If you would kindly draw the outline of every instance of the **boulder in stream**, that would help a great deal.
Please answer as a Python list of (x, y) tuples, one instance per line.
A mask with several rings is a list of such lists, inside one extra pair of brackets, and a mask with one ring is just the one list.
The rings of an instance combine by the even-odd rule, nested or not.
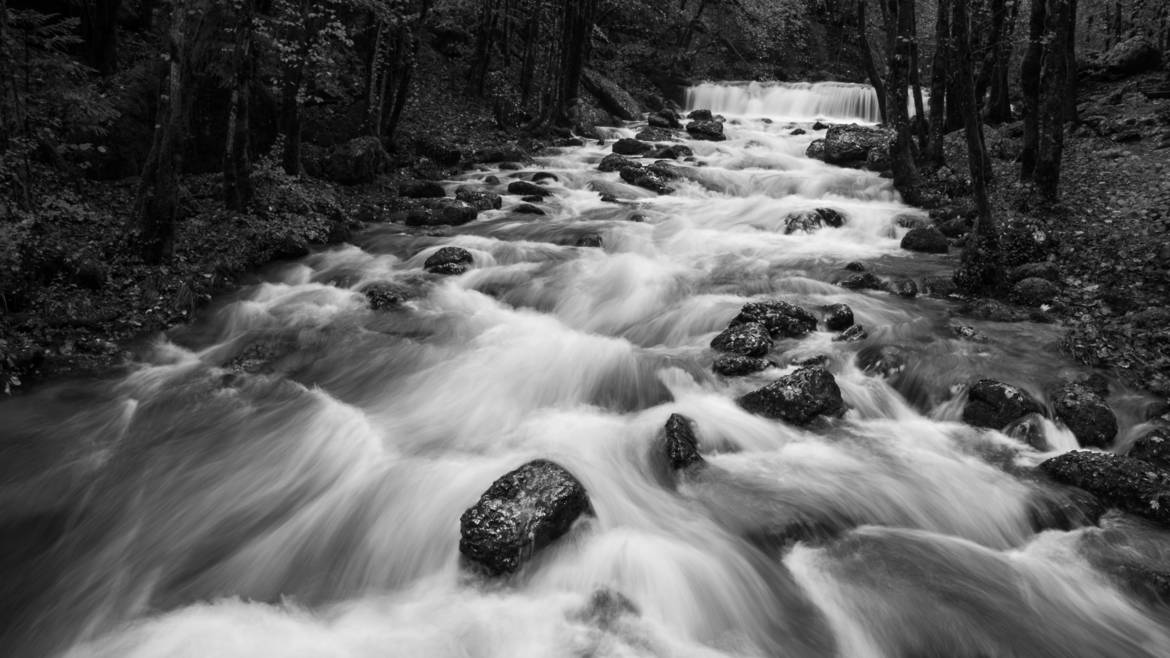
[(732, 325), (712, 339), (710, 346), (716, 350), (751, 357), (761, 357), (765, 355), (771, 350), (773, 342), (768, 330), (763, 324), (756, 322), (747, 322)]
[(536, 183), (528, 181), (512, 181), (507, 188), (509, 194), (524, 196), (536, 196), (543, 197), (552, 194), (548, 189)]
[(694, 139), (710, 141), (723, 141), (726, 139), (722, 122), (711, 120), (694, 120), (687, 124), (686, 129), (687, 133)]
[(690, 120), (705, 121), (710, 121), (714, 119), (711, 111), (707, 109), (695, 109), (686, 115), (686, 118)]
[(858, 342), (868, 338), (868, 334), (862, 325), (854, 324), (842, 332), (837, 336), (833, 338), (833, 342)]
[(1000, 430), (1014, 421), (1032, 413), (1044, 414), (1044, 407), (1024, 390), (1005, 383), (989, 379), (980, 379), (973, 384), (968, 393), (968, 400), (962, 412), (962, 421), (976, 427)]
[(455, 198), (471, 205), (481, 212), (496, 209), (502, 208), (502, 197), (498, 194), (478, 189), (472, 186), (465, 185), (456, 189), (455, 194)]
[(615, 172), (631, 166), (637, 166), (635, 162), (629, 158), (615, 153), (611, 153), (603, 158), (599, 164), (598, 169), (603, 172)]
[(473, 257), (467, 250), (457, 247), (448, 246), (441, 248), (427, 258), (424, 264), (424, 269), (429, 273), (444, 275), (459, 275), (465, 273), (473, 263)]
[(648, 115), (647, 120), (649, 126), (654, 128), (667, 129), (680, 129), (682, 125), (676, 113), (668, 110), (664, 110)]
[(585, 488), (570, 472), (553, 462), (541, 459), (530, 462), (502, 476), (491, 485), (475, 505), (465, 511), (460, 519), (461, 537), (458, 548), (464, 557), (493, 575), (515, 572), (536, 552), (566, 533), (577, 518), (590, 511), (590, 502)]
[(741, 309), (739, 314), (729, 323), (733, 326), (746, 323), (757, 323), (763, 325), (771, 336), (775, 338), (801, 337), (815, 330), (817, 322), (815, 316), (803, 308), (778, 299), (768, 299), (746, 303)]
[(882, 127), (871, 127), (852, 124), (829, 126), (824, 140), (815, 140), (808, 148), (806, 155), (811, 158), (820, 159), (829, 164), (851, 167), (863, 167), (869, 162), (872, 152), (878, 152), (874, 157), (874, 161), (888, 160), (890, 145), (895, 135), (893, 130)]
[(1068, 427), (1076, 437), (1079, 444), (1086, 447), (1108, 447), (1116, 437), (1118, 426), (1116, 417), (1102, 397), (1085, 385), (1078, 383), (1072, 383), (1061, 387), (1056, 393), (1052, 401), (1055, 416)]
[(845, 406), (838, 386), (832, 374), (820, 366), (800, 369), (738, 399), (738, 404), (747, 411), (769, 418), (782, 420), (803, 426), (819, 416), (839, 416), (844, 412)]
[(883, 280), (871, 272), (861, 272), (850, 275), (838, 283), (841, 287), (853, 290), (884, 290), (884, 284)]
[(819, 208), (813, 210), (801, 211), (789, 213), (785, 219), (785, 234), (791, 234), (797, 232), (813, 232), (825, 226), (836, 228), (843, 226), (845, 222), (844, 216), (838, 211), (828, 208)]
[(854, 324), (854, 315), (852, 310), (848, 305), (841, 303), (824, 306), (825, 315), (823, 320), (827, 329), (834, 331), (842, 331)]
[(656, 193), (662, 195), (669, 194), (674, 191), (665, 181), (659, 173), (648, 168), (637, 165), (631, 165), (621, 169), (620, 175), (623, 180), (631, 184)]
[[(635, 139), (644, 142), (668, 142), (674, 140), (675, 136), (671, 130), (657, 127), (648, 127), (635, 134)], [(647, 151), (654, 149), (652, 144), (651, 149), (647, 149)], [(615, 148), (615, 152), (618, 152)]]
[(901, 248), (914, 252), (945, 254), (949, 249), (947, 238), (934, 227), (928, 228), (913, 228), (903, 238), (901, 242)]
[(401, 183), (398, 189), (399, 196), (407, 198), (440, 198), (445, 196), (445, 191), (442, 185), (435, 181), (423, 180), (412, 180)]
[(530, 203), (521, 203), (511, 210), (517, 214), (537, 215), (540, 216), (546, 215), (546, 212), (542, 209)]
[(612, 149), (613, 153), (626, 156), (637, 155), (641, 155), (654, 149), (653, 145), (639, 139), (623, 138), (618, 140), (613, 144)]
[(1148, 462), (1107, 453), (1076, 450), (1049, 459), (1040, 464), (1040, 469), (1057, 481), (1081, 488), (1095, 495), (1107, 504), (1165, 525), (1170, 525), (1170, 472), (1152, 467)]
[(698, 449), (698, 442), (694, 430), (694, 421), (680, 414), (674, 413), (668, 419), (665, 425), (664, 442), (664, 450), (671, 468), (676, 471), (685, 469), (705, 463)]
[(409, 226), (457, 226), (471, 222), (479, 215), (476, 207), (466, 202), (453, 198), (445, 197), (436, 199), (432, 198), (418, 200), (406, 210), (404, 223)]

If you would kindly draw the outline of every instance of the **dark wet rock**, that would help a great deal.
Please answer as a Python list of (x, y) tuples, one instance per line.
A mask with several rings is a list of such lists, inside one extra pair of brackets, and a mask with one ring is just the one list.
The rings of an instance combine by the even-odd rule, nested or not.
[(911, 279), (904, 278), (886, 282), (884, 288), (889, 292), (898, 296), (906, 298), (915, 298), (919, 293), (919, 288), (916, 282)]
[(894, 218), (894, 222), (898, 227), (911, 229), (922, 228), (928, 228), (930, 225), (929, 219), (917, 214), (901, 214)]
[(406, 290), (396, 285), (385, 283), (376, 283), (364, 287), (361, 292), (366, 296), (369, 307), (373, 310), (384, 310), (399, 307), (409, 296)]
[(833, 126), (832, 125), (821, 121), (815, 121), (811, 127), (814, 131), (826, 130)]
[(866, 268), (863, 264), (859, 262), (853, 261), (854, 262), (847, 263), (844, 267), (845, 270), (856, 272), (865, 272)]
[(496, 209), (502, 208), (502, 198), (499, 194), (477, 189), (471, 186), (461, 186), (455, 190), (455, 198), (471, 205), (481, 212)]
[(607, 77), (592, 69), (586, 68), (582, 73), (581, 81), (586, 90), (596, 98), (601, 106), (614, 116), (622, 120), (631, 121), (638, 119), (641, 115), (641, 108), (639, 103), (622, 87)]
[(569, 137), (565, 138), (559, 138), (555, 140), (552, 145), (556, 147), (568, 148), (569, 147), (580, 147), (585, 145), (585, 141), (582, 139), (574, 137)]
[(1108, 397), (1110, 391), (1108, 379), (1103, 375), (1099, 373), (1093, 373), (1078, 382), (1102, 398)]
[(966, 340), (974, 342), (987, 342), (988, 338), (972, 326), (962, 324), (952, 323), (948, 325), (950, 333), (957, 338), (962, 340)]
[(620, 175), (623, 180), (629, 183), (656, 193), (662, 195), (669, 194), (674, 191), (666, 182), (661, 175), (644, 167), (633, 165), (621, 169)]
[(732, 325), (712, 339), (710, 346), (716, 350), (751, 357), (760, 357), (765, 355), (771, 350), (773, 342), (767, 328), (762, 324), (754, 322)]
[(1157, 46), (1143, 36), (1134, 36), (1113, 46), (1100, 57), (1099, 65), (1109, 75), (1120, 77), (1157, 69), (1161, 64), (1161, 53)]
[(346, 185), (364, 184), (373, 182), (377, 176), (385, 172), (391, 160), (378, 138), (366, 136), (354, 139), (334, 147), (328, 154), (323, 163), (323, 173), (325, 178)]
[(1158, 468), (1170, 470), (1170, 430), (1160, 427), (1137, 439), (1130, 448), (1127, 454), (1130, 458), (1140, 460)]
[(848, 276), (837, 284), (842, 287), (854, 290), (884, 290), (884, 281), (872, 273), (868, 272), (863, 272)]
[(1078, 450), (1068, 452), (1043, 462), (1039, 468), (1057, 481), (1084, 489), (1098, 497), (1106, 504), (1165, 525), (1170, 525), (1170, 472), (1151, 467), (1146, 461), (1105, 453)]
[[(668, 142), (674, 140), (675, 136), (673, 132), (667, 129), (655, 127), (648, 127), (635, 134), (635, 139), (645, 142)], [(645, 149), (648, 151), (654, 149), (652, 144), (650, 149)], [(615, 148), (615, 152), (619, 152)]]
[(865, 166), (870, 160), (870, 152), (875, 152), (874, 161), (880, 163), (889, 159), (889, 148), (895, 132), (882, 127), (870, 127), (855, 125), (830, 125), (823, 141), (817, 139), (813, 144), (821, 143), (815, 150), (812, 144), (806, 152), (807, 157), (820, 159), (829, 164), (857, 167)]
[(687, 124), (686, 131), (692, 138), (701, 140), (712, 141), (722, 141), (726, 139), (722, 123), (714, 120), (709, 121), (695, 120)]
[(757, 323), (763, 325), (773, 338), (802, 337), (815, 330), (817, 322), (814, 315), (800, 307), (778, 299), (770, 299), (746, 303), (730, 324), (734, 326), (746, 323)]
[(509, 194), (527, 196), (536, 196), (543, 197), (552, 194), (548, 189), (536, 183), (525, 181), (512, 181), (507, 188)]
[(546, 215), (546, 212), (542, 209), (529, 203), (522, 203), (511, 210), (517, 214), (540, 215)]
[(855, 324), (847, 329), (837, 336), (833, 338), (833, 341), (838, 342), (857, 342), (868, 338), (868, 334), (862, 325)]
[(792, 130), (789, 134), (793, 136), (806, 135), (807, 131), (801, 128), (797, 128)]
[(620, 203), (620, 200), (615, 196), (611, 194), (601, 194), (599, 199), (603, 202), (608, 203)]
[(670, 163), (663, 161), (657, 161), (650, 164), (645, 167), (646, 171), (665, 180), (674, 180), (681, 177), (681, 171), (679, 167)]
[(1024, 390), (1008, 384), (989, 379), (981, 379), (973, 384), (968, 393), (968, 400), (962, 414), (963, 422), (976, 427), (999, 430), (1011, 423), (1031, 413), (1045, 414), (1043, 406)]
[(687, 119), (699, 121), (711, 121), (713, 118), (711, 111), (707, 109), (696, 109), (687, 114)]
[(507, 473), (495, 481), (472, 507), (465, 511), (460, 519), (460, 554), (493, 575), (515, 572), (535, 553), (566, 533), (576, 519), (590, 510), (590, 501), (582, 484), (564, 468), (548, 460), (536, 460)]
[(886, 377), (894, 375), (905, 369), (908, 361), (908, 353), (904, 348), (894, 345), (871, 345), (860, 350), (856, 358), (858, 367), (866, 373)]
[[(83, 255), (68, 262), (73, 281), (82, 288), (95, 291), (100, 290), (106, 285), (109, 277), (109, 266), (102, 260), (96, 257), (88, 255)], [(300, 255), (307, 255), (309, 245), (305, 244), (305, 253)]]
[(946, 237), (935, 228), (916, 228), (909, 231), (903, 238), (901, 242), (901, 248), (914, 252), (943, 254), (948, 252), (949, 247)]
[(1002, 429), (1003, 433), (1030, 446), (1038, 451), (1046, 451), (1049, 447), (1045, 436), (1043, 424), (1043, 416), (1033, 413), (1025, 416), (1010, 423)]
[(693, 157), (694, 153), (692, 149), (684, 144), (672, 144), (657, 148), (651, 152), (647, 153), (645, 157), (657, 159), (666, 159), (675, 160)]
[(833, 376), (825, 368), (811, 367), (798, 370), (738, 399), (739, 405), (751, 413), (800, 425), (806, 424), (819, 416), (840, 416), (845, 408), (839, 389)]
[(749, 357), (737, 354), (724, 354), (717, 358), (713, 365), (713, 372), (728, 377), (738, 377), (762, 371), (772, 366), (771, 362), (766, 359)]
[(424, 270), (435, 274), (450, 275), (459, 275), (467, 271), (473, 263), (473, 257), (467, 250), (457, 247), (442, 247), (424, 261)]
[(633, 213), (626, 219), (629, 221), (635, 223), (643, 223), (647, 221), (647, 217), (640, 213)]
[(615, 154), (630, 156), (631, 155), (640, 155), (655, 149), (652, 144), (637, 139), (623, 138), (614, 143), (612, 149)]
[(1101, 396), (1080, 383), (1072, 383), (1061, 387), (1054, 396), (1052, 403), (1055, 416), (1071, 430), (1082, 447), (1108, 447), (1116, 436), (1118, 429), (1116, 416)]
[(825, 306), (824, 323), (826, 328), (832, 331), (843, 331), (854, 324), (854, 315), (852, 310), (848, 305), (841, 303)]
[(594, 233), (580, 235), (575, 242), (575, 246), (580, 247), (584, 247), (599, 248), (603, 246), (603, 239), (601, 235)]
[(808, 158), (824, 161), (825, 156), (825, 139), (821, 138), (812, 141), (807, 148), (805, 153)]
[(832, 360), (827, 354), (816, 354), (815, 355), (792, 361), (791, 364), (798, 367), (820, 367), (827, 368), (831, 364)]
[(536, 203), (540, 203), (544, 201), (544, 197), (536, 195), (527, 196), (521, 197), (521, 201), (529, 204)]
[(544, 171), (540, 171), (532, 175), (531, 180), (534, 182), (539, 182), (545, 180), (550, 180), (555, 182), (559, 182), (559, 177), (553, 173)]
[(1026, 220), (1009, 223), (1003, 229), (1001, 235), (1001, 249), (1004, 266), (1010, 268), (1027, 263), (1044, 261), (1059, 250), (1059, 242), (1055, 234), (1036, 221)]
[(634, 161), (626, 157), (619, 154), (609, 154), (602, 159), (597, 168), (603, 172), (612, 172), (619, 171), (624, 168), (637, 165)]
[(1042, 262), (1026, 263), (1008, 270), (1007, 275), (1009, 281), (1014, 283), (1029, 278), (1040, 278), (1055, 282), (1059, 279), (1059, 273), (1055, 263), (1047, 261)]
[(652, 127), (664, 129), (680, 129), (682, 125), (677, 115), (671, 111), (661, 111), (651, 114), (647, 117), (648, 125)]
[(440, 198), (445, 196), (445, 191), (442, 185), (434, 181), (422, 180), (415, 180), (411, 181), (407, 181), (401, 184), (398, 191), (400, 196), (408, 198)]
[(828, 208), (819, 208), (817, 209), (790, 213), (785, 219), (785, 234), (790, 234), (796, 232), (812, 232), (826, 226), (838, 228), (844, 225), (845, 217), (838, 211)]
[(523, 169), (523, 165), (517, 162), (503, 162), (498, 165), (498, 168), (503, 171), (518, 171)]
[(1059, 287), (1050, 280), (1038, 277), (1030, 277), (1019, 281), (1013, 285), (1011, 292), (1011, 300), (1018, 304), (1033, 307), (1052, 303), (1059, 292)]
[(489, 175), (484, 177), (483, 182), (488, 185), (497, 185), (501, 182), (498, 177), (494, 175)]
[(699, 452), (698, 443), (694, 430), (694, 421), (682, 415), (675, 413), (668, 418), (665, 427), (664, 450), (671, 468), (676, 471), (702, 464), (704, 460)]

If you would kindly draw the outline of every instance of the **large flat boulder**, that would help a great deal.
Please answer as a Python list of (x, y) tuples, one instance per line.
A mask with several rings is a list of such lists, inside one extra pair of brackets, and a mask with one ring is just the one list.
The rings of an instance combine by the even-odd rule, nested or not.
[(739, 405), (747, 411), (769, 418), (782, 420), (799, 425), (805, 425), (818, 416), (839, 416), (844, 412), (845, 406), (838, 386), (832, 374), (820, 367), (807, 367), (781, 378), (762, 388), (747, 394), (738, 399)]
[(806, 155), (833, 165), (862, 168), (872, 161), (876, 164), (888, 161), (891, 142), (895, 136), (895, 132), (889, 128), (851, 125), (834, 125), (829, 128), (823, 140), (816, 140), (807, 148)]
[(815, 330), (817, 323), (816, 318), (808, 311), (800, 307), (779, 299), (767, 299), (747, 303), (741, 308), (740, 313), (730, 322), (732, 326), (748, 323), (762, 324), (773, 338), (801, 337)]
[(975, 382), (971, 387), (968, 394), (968, 400), (962, 414), (963, 422), (976, 427), (999, 430), (1031, 413), (1045, 414), (1044, 407), (1029, 394), (1020, 388), (1001, 382), (989, 379), (982, 379)]
[(613, 116), (623, 120), (631, 121), (640, 118), (642, 111), (640, 105), (631, 95), (615, 82), (595, 70), (587, 68), (583, 71), (581, 81), (586, 90), (595, 97), (601, 106)]
[(566, 533), (577, 518), (590, 510), (590, 502), (585, 488), (572, 474), (554, 462), (542, 459), (530, 462), (502, 476), (491, 485), (475, 505), (465, 511), (460, 519), (461, 538), (458, 549), (466, 559), (493, 575), (515, 572), (535, 553)]
[(1107, 504), (1162, 524), (1170, 526), (1170, 473), (1144, 461), (1112, 454), (1078, 450), (1068, 452), (1045, 461), (1039, 468), (1057, 481), (1081, 488), (1095, 495)]

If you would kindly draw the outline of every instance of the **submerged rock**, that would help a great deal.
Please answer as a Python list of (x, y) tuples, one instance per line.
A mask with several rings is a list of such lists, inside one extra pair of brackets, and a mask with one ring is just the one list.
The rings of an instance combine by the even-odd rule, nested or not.
[(815, 330), (817, 322), (815, 316), (803, 308), (778, 299), (768, 299), (759, 301), (749, 302), (742, 307), (739, 314), (730, 322), (732, 326), (748, 323), (757, 323), (763, 325), (772, 337), (779, 338), (803, 336)]
[(854, 324), (837, 336), (833, 338), (833, 342), (857, 342), (868, 338), (868, 334), (862, 325)]
[(457, 226), (472, 222), (478, 215), (478, 208), (468, 203), (457, 199), (444, 197), (436, 199), (432, 198), (419, 200), (406, 211), (405, 224), (409, 226)]
[(599, 248), (603, 246), (603, 239), (601, 235), (594, 233), (590, 233), (579, 236), (575, 242), (575, 246), (580, 247), (586, 247)]
[(1116, 417), (1102, 397), (1083, 384), (1076, 383), (1062, 386), (1053, 398), (1053, 409), (1057, 418), (1067, 426), (1076, 437), (1079, 444), (1086, 447), (1108, 447), (1116, 436), (1118, 429)]
[(682, 415), (675, 413), (668, 418), (665, 427), (664, 450), (671, 468), (676, 471), (685, 469), (705, 462), (698, 450), (698, 441), (694, 432), (692, 420)]
[(785, 219), (785, 234), (791, 234), (797, 232), (813, 232), (825, 226), (839, 228), (845, 224), (845, 217), (838, 211), (828, 208), (817, 208), (819, 209), (789, 213)]
[(857, 366), (868, 374), (874, 374), (884, 377), (894, 375), (905, 369), (908, 359), (908, 353), (904, 348), (894, 345), (876, 345), (865, 347), (857, 353)]
[(442, 247), (424, 261), (424, 269), (431, 273), (445, 275), (459, 275), (465, 273), (470, 267), (473, 262), (473, 257), (467, 250), (457, 247)]
[(842, 287), (854, 290), (884, 290), (884, 282), (877, 276), (869, 272), (862, 272), (848, 276), (837, 284)]
[(542, 459), (530, 462), (502, 476), (491, 485), (475, 505), (465, 511), (460, 519), (461, 538), (459, 544), (461, 554), (493, 575), (513, 573), (536, 552), (566, 533), (577, 518), (590, 510), (589, 498), (582, 484), (570, 473), (556, 463)]
[(818, 416), (840, 416), (845, 409), (840, 390), (833, 376), (822, 367), (810, 367), (798, 370), (738, 399), (738, 404), (747, 411), (769, 418), (778, 419), (800, 425), (806, 424)]
[(981, 379), (973, 384), (968, 394), (968, 401), (962, 413), (963, 422), (976, 427), (999, 430), (1011, 423), (1031, 413), (1045, 414), (1043, 406), (1031, 396), (1020, 388), (990, 379)]
[(656, 193), (661, 195), (670, 194), (675, 190), (667, 185), (660, 172), (655, 171), (638, 165), (632, 165), (621, 169), (620, 175), (623, 180), (629, 183)]
[(834, 331), (842, 331), (854, 324), (854, 315), (852, 309), (846, 304), (841, 303), (829, 305), (825, 307), (824, 323), (827, 329)]
[(485, 211), (502, 208), (502, 197), (498, 194), (482, 190), (469, 186), (460, 186), (455, 193), (455, 198), (474, 207), (479, 211)]
[(524, 203), (513, 208), (513, 212), (517, 214), (546, 215), (544, 210), (530, 203)]
[(771, 367), (772, 363), (766, 359), (756, 358), (735, 354), (725, 354), (716, 359), (713, 365), (713, 370), (718, 374), (729, 377), (737, 377), (759, 372)]
[(1059, 482), (1082, 488), (1095, 495), (1107, 504), (1165, 525), (1170, 525), (1170, 473), (1160, 469), (1152, 468), (1150, 464), (1133, 458), (1104, 453), (1077, 450), (1068, 452), (1045, 461), (1039, 468)]
[(773, 343), (772, 339), (766, 327), (756, 321), (732, 325), (712, 339), (710, 346), (718, 351), (732, 353), (750, 357), (760, 357), (766, 354), (771, 350)]
[(387, 283), (376, 283), (367, 286), (362, 289), (362, 293), (366, 296), (369, 306), (373, 310), (383, 310), (400, 306), (407, 296), (401, 288)]

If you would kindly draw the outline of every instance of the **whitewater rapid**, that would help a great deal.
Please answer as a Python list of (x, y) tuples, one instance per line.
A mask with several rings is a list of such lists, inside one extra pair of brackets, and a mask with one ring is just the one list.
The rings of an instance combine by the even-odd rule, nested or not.
[[(923, 279), (950, 273), (950, 260), (901, 251), (905, 221), (926, 215), (901, 203), (890, 182), (871, 172), (832, 167), (804, 157), (816, 120), (876, 120), (863, 88), (823, 105), (824, 85), (758, 89), (707, 84), (692, 91), (691, 102), (728, 114), (727, 142), (686, 141), (695, 153), (673, 195), (657, 196), (595, 169), (609, 145), (549, 150), (517, 172), (483, 168), (444, 182), (446, 189), (553, 173), (544, 217), (516, 214), (517, 196), (458, 230), (371, 226), (346, 244), (270, 269), (254, 287), (219, 301), (201, 320), (156, 339), (127, 377), (67, 384), (0, 406), (0, 424), (24, 461), (1, 466), (0, 511), (60, 519), (65, 531), (50, 551), (10, 574), (7, 655), (142, 658), (181, 656), (427, 657), (868, 656), (1170, 656), (1168, 609), (1120, 589), (1093, 561), (1105, 547), (1121, 548), (1149, 567), (1170, 570), (1169, 534), (1112, 511), (1097, 527), (1036, 532), (1033, 522), (1038, 486), (1008, 472), (1035, 465), (1047, 456), (1003, 434), (959, 424), (963, 385), (976, 375), (1007, 380), (1037, 393), (1077, 367), (1057, 354), (1053, 326), (966, 321), (988, 338), (981, 343), (952, 334), (953, 301), (848, 290), (834, 284), (853, 260), (884, 276)], [(459, 567), (459, 517), (498, 476), (536, 457), (552, 459), (581, 479), (596, 511), (512, 577), (492, 582)], [(710, 341), (749, 299), (775, 296), (811, 310), (846, 302), (871, 336), (862, 343), (835, 342), (827, 330), (779, 342), (769, 356), (778, 366), (742, 379), (715, 376)], [(733, 399), (823, 354), (850, 409), (842, 420), (803, 428), (750, 415)], [(672, 487), (661, 478), (661, 430), (669, 414), (692, 417), (709, 467)], [(864, 372), (855, 359), (866, 346), (898, 344), (908, 356), (906, 370), (889, 380)], [(465, 275), (442, 278), (422, 273), (425, 259), (444, 245), (467, 248), (475, 262)], [(846, 215), (846, 226), (785, 235), (788, 213), (828, 207)], [(389, 310), (372, 311), (364, 292), (375, 284), (402, 290), (405, 302)], [(1135, 428), (1142, 396), (1114, 387), (1123, 433)], [(1046, 424), (1053, 453), (1076, 446), (1068, 430)], [(790, 528), (831, 527), (833, 532), (785, 539)], [(609, 129), (606, 140), (633, 135), (643, 123)], [(601, 236), (602, 248), (574, 246), (587, 233)]]

